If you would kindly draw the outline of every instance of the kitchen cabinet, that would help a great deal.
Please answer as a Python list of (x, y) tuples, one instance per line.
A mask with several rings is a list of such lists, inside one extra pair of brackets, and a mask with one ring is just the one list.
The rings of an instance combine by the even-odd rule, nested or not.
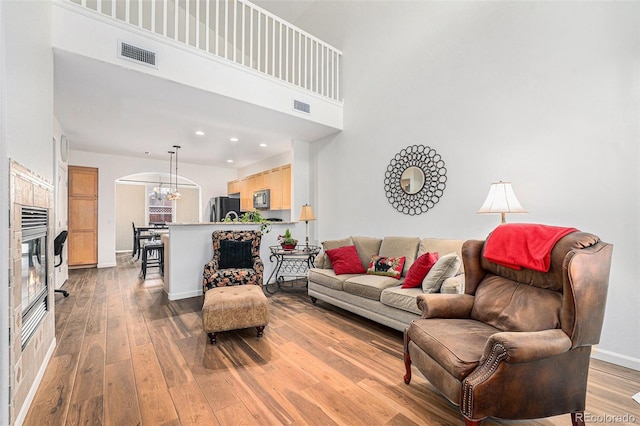
[(249, 178), (245, 178), (240, 180), (239, 184), (240, 196), (240, 211), (249, 211), (253, 210), (252, 195), (253, 191), (250, 190), (249, 185)]
[(291, 165), (286, 165), (282, 167), (282, 186), (283, 190), (282, 195), (282, 209), (291, 209)]
[(227, 193), (229, 194), (233, 194), (240, 193), (240, 182), (239, 180), (236, 180), (228, 182), (227, 187)]
[(291, 208), (291, 165), (286, 165), (252, 175), (239, 180), (228, 182), (227, 186), (228, 194), (239, 193), (241, 202), (240, 209), (243, 211), (249, 211), (253, 210), (253, 193), (258, 190), (265, 189), (270, 189), (270, 210), (285, 210)]

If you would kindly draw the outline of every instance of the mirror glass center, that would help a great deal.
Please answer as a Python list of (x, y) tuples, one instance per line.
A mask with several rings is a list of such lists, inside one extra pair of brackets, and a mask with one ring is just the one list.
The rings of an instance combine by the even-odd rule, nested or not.
[(416, 194), (423, 188), (425, 181), (425, 177), (424, 173), (422, 169), (416, 166), (410, 166), (402, 172), (400, 185), (404, 192), (410, 195)]

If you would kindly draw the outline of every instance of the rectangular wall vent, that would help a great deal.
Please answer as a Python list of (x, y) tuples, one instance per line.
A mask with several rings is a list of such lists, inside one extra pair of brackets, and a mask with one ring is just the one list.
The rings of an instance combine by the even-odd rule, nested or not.
[(297, 100), (294, 100), (294, 104), (293, 106), (294, 110), (295, 110), (309, 114), (310, 114), (310, 104), (305, 103)]
[(118, 56), (122, 58), (131, 60), (140, 63), (155, 67), (156, 67), (156, 53), (124, 42), (120, 41), (119, 46)]

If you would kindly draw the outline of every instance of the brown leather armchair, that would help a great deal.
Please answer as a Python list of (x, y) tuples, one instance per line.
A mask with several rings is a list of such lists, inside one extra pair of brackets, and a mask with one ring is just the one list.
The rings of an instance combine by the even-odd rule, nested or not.
[(425, 294), (418, 297), (418, 304), (423, 313), (422, 318), (414, 321), (405, 331), (405, 383), (410, 384), (412, 364), (449, 400), (459, 406), (466, 425), (480, 425), (487, 416), (509, 419), (532, 419), (570, 413), (574, 425), (583, 424), (591, 346), (599, 342), (605, 309), (612, 250), (612, 245), (600, 241), (598, 237), (589, 233), (573, 232), (560, 239), (552, 249), (549, 272), (540, 272), (527, 269), (515, 270), (490, 262), (483, 257), (484, 241), (468, 241), (464, 243), (462, 252), (466, 277), (464, 294)]

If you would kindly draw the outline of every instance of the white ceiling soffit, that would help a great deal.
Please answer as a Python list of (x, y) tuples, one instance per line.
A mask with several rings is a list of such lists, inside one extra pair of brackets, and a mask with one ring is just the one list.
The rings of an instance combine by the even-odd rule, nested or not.
[[(181, 145), (180, 162), (212, 166), (241, 168), (290, 150), (292, 140), (313, 141), (334, 133), (335, 129), (292, 116), (132, 70), (56, 49), (54, 53), (54, 114), (68, 137), (71, 150), (168, 160), (167, 151), (174, 145)], [(204, 130), (205, 136), (194, 135), (195, 130)], [(239, 142), (229, 142), (231, 137), (239, 138)], [(233, 164), (226, 163), (228, 159), (234, 159)], [(259, 147), (261, 143), (267, 144), (267, 148)]]

